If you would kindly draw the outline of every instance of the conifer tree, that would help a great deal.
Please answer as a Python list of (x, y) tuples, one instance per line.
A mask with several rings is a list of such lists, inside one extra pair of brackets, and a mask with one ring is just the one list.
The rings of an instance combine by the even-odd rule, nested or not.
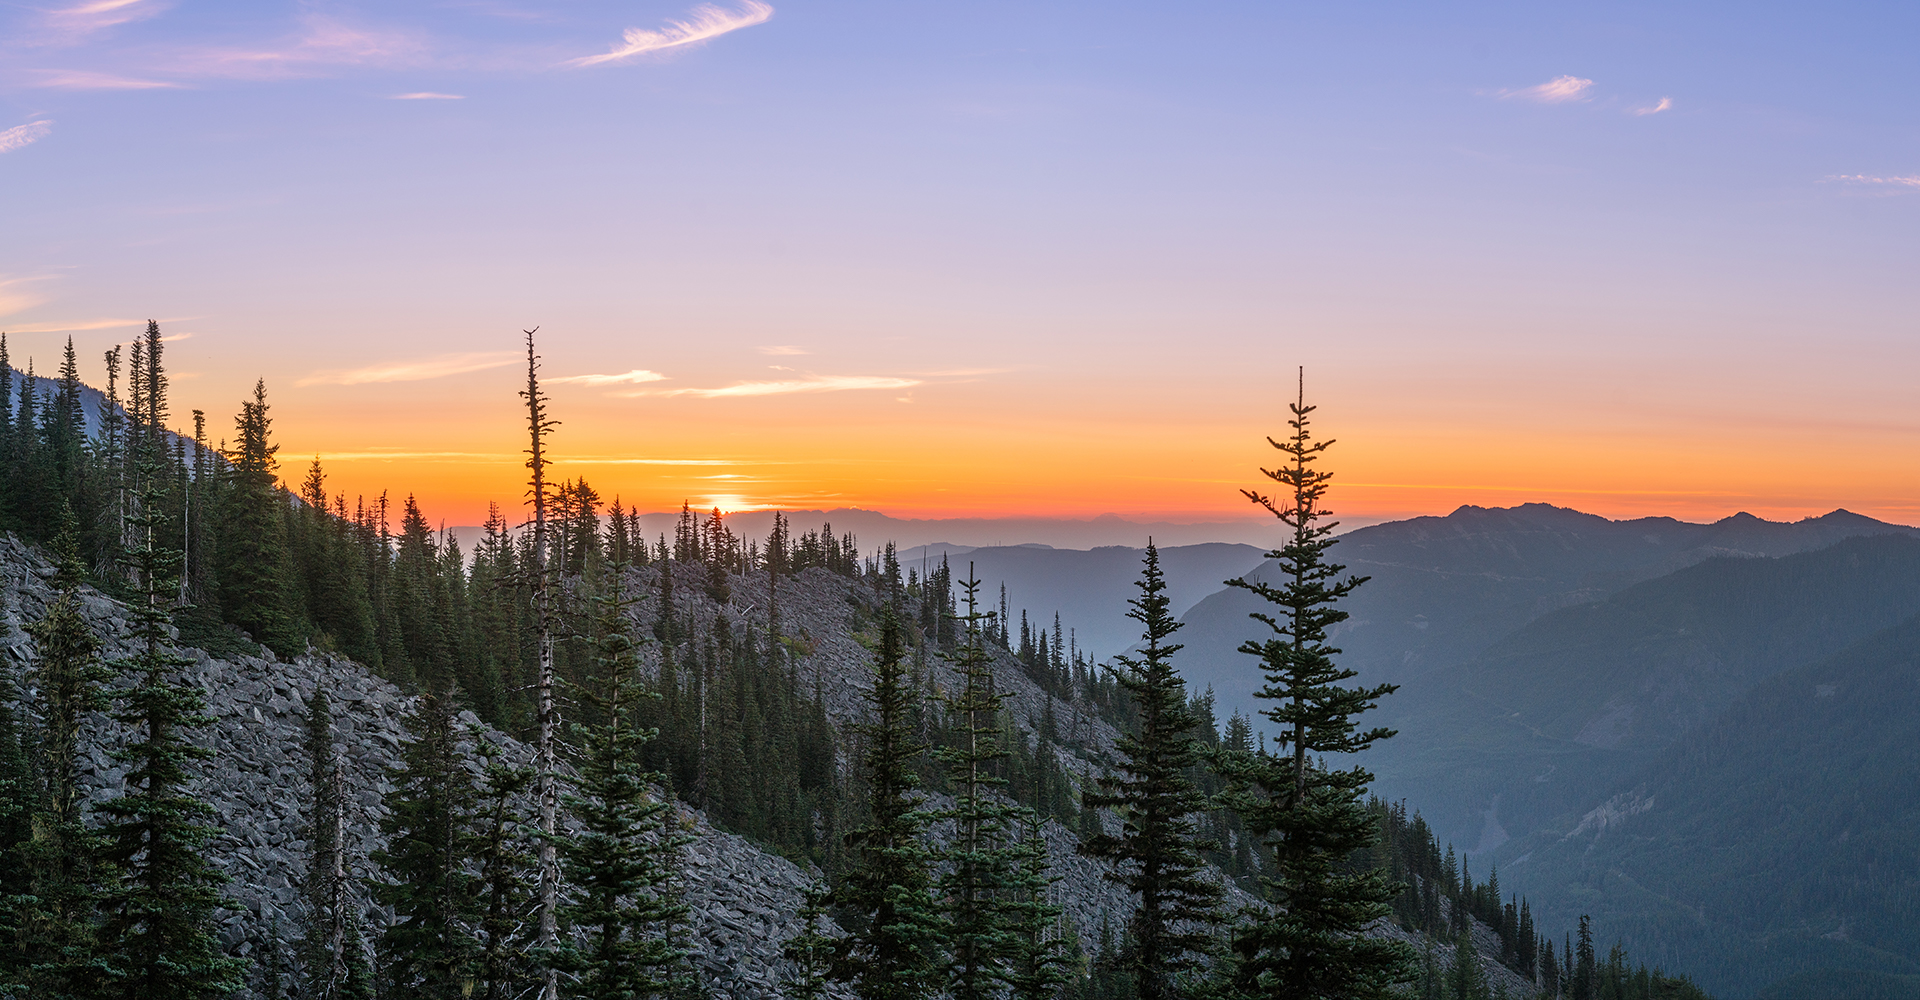
[(969, 577), (963, 584), (968, 612), (962, 619), (966, 638), (952, 659), (962, 675), (960, 690), (946, 703), (955, 728), (953, 742), (934, 751), (945, 767), (955, 803), (938, 815), (955, 823), (955, 832), (943, 855), (947, 871), (940, 881), (948, 942), (948, 990), (958, 1000), (974, 1000), (995, 995), (1007, 972), (1004, 961), (1011, 940), (999, 907), (1010, 883), (1012, 856), (1008, 844), (1014, 810), (996, 794), (1005, 781), (996, 773), (1007, 754), (1000, 741), (999, 715), (1005, 696), (996, 689), (985, 637), (992, 615), (978, 611), (978, 582), (970, 564)]
[(425, 694), (405, 724), (412, 737), (401, 747), (400, 762), (389, 776), (394, 788), (383, 797), (389, 812), (379, 823), (389, 842), (372, 856), (385, 875), (371, 887), (375, 900), (393, 909), (395, 918), (383, 931), (379, 945), (386, 986), (402, 995), (443, 1000), (466, 996), (479, 946), (470, 928), (476, 905), (476, 880), (468, 868), (467, 828), (474, 806), (473, 783), (458, 750), (451, 693)]
[(523, 986), (532, 979), (528, 947), (531, 935), (524, 917), (534, 900), (534, 887), (529, 877), (535, 854), (529, 833), (534, 827), (517, 803), (533, 781), (533, 768), (506, 763), (500, 747), (484, 733), (473, 733), (477, 751), (482, 761), (482, 780), (472, 850), (479, 867), (480, 908), (478, 926), (480, 943), (479, 976), (484, 988), (474, 994), (486, 1000), (508, 1000), (519, 995)]
[[(545, 439), (557, 422), (546, 415), (546, 397), (538, 382), (539, 361), (534, 341), (536, 329), (524, 331), (527, 338), (528, 387), (519, 393), (528, 406), (530, 444), (526, 466), (530, 472), (529, 501), (534, 508), (529, 559), (524, 565), (525, 583), (531, 592), (536, 663), (534, 736), (535, 762), (535, 793), (540, 809), (539, 880), (537, 947), (544, 955), (557, 953), (560, 870), (557, 849), (559, 803), (553, 626), (556, 620), (549, 593), (546, 465)], [(558, 1000), (557, 969), (545, 968), (540, 1000)]]
[(583, 1000), (623, 1000), (666, 995), (691, 984), (676, 929), (687, 920), (688, 909), (675, 892), (681, 851), (693, 839), (679, 830), (674, 802), (656, 793), (665, 776), (644, 769), (644, 747), (658, 732), (638, 726), (635, 712), (645, 693), (639, 674), (624, 578), (627, 566), (613, 566), (605, 593), (596, 596), (597, 614), (593, 676), (577, 691), (587, 714), (601, 721), (572, 727), (580, 748), (572, 793), (564, 799), (580, 828), (561, 839), (561, 861), (573, 895), (560, 914), (570, 934), (551, 957), (552, 964), (570, 977), (563, 994)]
[(832, 976), (835, 939), (825, 933), (824, 923), (831, 892), (823, 883), (815, 882), (803, 889), (802, 906), (795, 915), (802, 928), (786, 941), (781, 956), (794, 965), (796, 974), (788, 981), (786, 995), (794, 1000), (818, 1000), (825, 995)]
[(145, 485), (132, 523), (139, 545), (131, 554), (142, 592), (132, 608), (138, 652), (119, 666), (138, 679), (124, 694), (116, 718), (134, 729), (133, 741), (113, 755), (128, 766), (123, 795), (103, 803), (106, 860), (117, 869), (117, 879), (103, 894), (99, 965), (106, 980), (102, 993), (131, 1000), (183, 1000), (225, 995), (239, 988), (244, 961), (222, 957), (211, 919), (224, 878), (203, 851), (214, 830), (204, 822), (213, 810), (189, 790), (191, 763), (211, 757), (213, 752), (190, 741), (192, 731), (210, 724), (202, 689), (179, 678), (181, 670), (191, 662), (169, 648), (170, 606), (176, 592), (179, 555), (166, 544), (173, 536), (163, 511), (158, 463), (149, 455), (140, 476)]
[(1253, 614), (1270, 635), (1242, 644), (1240, 651), (1259, 657), (1266, 683), (1255, 695), (1273, 705), (1261, 712), (1278, 725), (1277, 754), (1221, 755), (1221, 769), (1235, 787), (1229, 800), (1253, 833), (1264, 837), (1273, 857), (1262, 880), (1270, 906), (1256, 912), (1233, 936), (1237, 986), (1250, 994), (1324, 998), (1381, 998), (1412, 975), (1410, 950), (1402, 944), (1364, 935), (1365, 927), (1391, 912), (1391, 901), (1401, 890), (1383, 869), (1350, 867), (1349, 856), (1373, 842), (1377, 827), (1360, 800), (1372, 776), (1363, 768), (1333, 769), (1322, 763), (1323, 755), (1356, 753), (1393, 733), (1383, 728), (1360, 731), (1354, 719), (1395, 687), (1344, 687), (1356, 672), (1337, 666), (1326, 631), (1348, 617), (1334, 605), (1364, 583), (1366, 578), (1339, 576), (1346, 569), (1325, 559), (1335, 539), (1322, 502), (1331, 474), (1312, 467), (1332, 441), (1313, 441), (1302, 376), (1300, 396), (1290, 405), (1292, 433), (1282, 441), (1268, 441), (1288, 459), (1275, 470), (1261, 470), (1286, 492), (1278, 497), (1243, 490), (1248, 499), (1275, 515), (1290, 532), (1284, 544), (1267, 555), (1278, 562), (1278, 585), (1240, 579), (1227, 582), (1251, 591), (1277, 609)]
[(30, 968), (29, 980), (37, 991), (54, 996), (84, 993), (100, 984), (93, 966), (95, 908), (100, 890), (97, 861), (102, 841), (87, 825), (81, 796), (78, 762), (82, 728), (87, 715), (108, 705), (101, 688), (111, 674), (98, 662), (99, 641), (82, 616), (75, 587), (81, 572), (76, 526), (70, 507), (64, 508), (66, 524), (53, 545), (59, 568), (55, 580), (61, 591), (37, 622), (26, 627), (37, 647), (32, 679), (39, 696), (38, 801), (34, 803), (34, 836), (20, 847), (17, 872), (26, 876), (34, 902), (23, 925), (22, 958)]
[(351, 880), (344, 839), (346, 824), (343, 773), (333, 740), (331, 706), (324, 687), (317, 687), (308, 707), (306, 749), (311, 810), (306, 870), (302, 882), (305, 905), (305, 935), (301, 951), (302, 979), (301, 996), (315, 1000), (367, 1000), (372, 994), (371, 974), (367, 965), (358, 909), (351, 893)]
[(1213, 942), (1210, 931), (1223, 890), (1205, 877), (1201, 852), (1214, 847), (1200, 837), (1197, 818), (1208, 805), (1189, 773), (1200, 760), (1200, 749), (1192, 734), (1200, 723), (1171, 660), (1183, 646), (1167, 641), (1182, 626), (1172, 615), (1156, 546), (1149, 540), (1138, 590), (1127, 615), (1143, 625), (1140, 656), (1118, 656), (1117, 682), (1132, 698), (1138, 729), (1122, 736), (1115, 747), (1121, 757), (1116, 774), (1097, 779), (1098, 789), (1082, 795), (1087, 808), (1117, 808), (1123, 825), (1119, 835), (1099, 833), (1082, 844), (1081, 851), (1108, 863), (1107, 879), (1125, 887), (1137, 900), (1127, 928), (1132, 948), (1119, 958), (1129, 970), (1140, 1000), (1165, 1000), (1176, 995), (1175, 977), (1198, 966)]
[(903, 631), (896, 606), (890, 602), (881, 609), (881, 635), (873, 685), (866, 695), (873, 722), (859, 727), (867, 822), (845, 836), (853, 860), (833, 898), (849, 925), (849, 934), (838, 942), (835, 976), (850, 983), (855, 993), (867, 1000), (919, 1000), (936, 987), (931, 974), (942, 960), (943, 929), (931, 896), (934, 856), (924, 840), (931, 815), (923, 808), (913, 764), (929, 747), (915, 738), (913, 727), (916, 695), (905, 674)]
[(291, 607), (289, 561), (282, 498), (276, 479), (278, 445), (273, 443), (264, 380), (259, 380), (235, 420), (238, 446), (226, 453), (228, 489), (225, 510), (226, 525), (220, 533), (220, 600), (226, 618), (251, 634), (255, 640), (288, 657), (304, 647), (304, 631)]
[(1021, 838), (1015, 851), (1013, 874), (1009, 881), (1009, 898), (1001, 905), (1010, 934), (1007, 983), (1013, 1000), (1051, 1000), (1059, 994), (1062, 986), (1069, 980), (1067, 946), (1058, 924), (1063, 908), (1050, 900), (1051, 888), (1062, 879), (1051, 873), (1045, 830), (1045, 817), (1033, 809), (1024, 809), (1019, 817)]

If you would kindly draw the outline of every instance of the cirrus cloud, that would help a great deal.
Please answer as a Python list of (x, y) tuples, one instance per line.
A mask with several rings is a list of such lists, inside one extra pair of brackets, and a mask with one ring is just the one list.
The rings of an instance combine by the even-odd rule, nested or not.
[(1920, 189), (1920, 174), (1907, 175), (1882, 176), (1859, 174), (1852, 175), (1833, 175), (1826, 178), (1826, 181), (1866, 185), (1900, 187)]
[(669, 21), (661, 31), (629, 27), (624, 33), (622, 42), (605, 53), (568, 60), (570, 65), (585, 67), (621, 62), (642, 54), (663, 51), (704, 42), (739, 29), (765, 23), (773, 14), (773, 8), (760, 0), (745, 0), (742, 10), (731, 11), (709, 4), (702, 4), (692, 10), (686, 21)]
[(798, 378), (777, 380), (749, 380), (722, 387), (637, 391), (627, 395), (689, 396), (700, 398), (727, 398), (876, 389), (901, 389), (923, 384), (921, 379), (886, 376), (844, 375), (806, 375)]
[(49, 120), (40, 120), (0, 131), (0, 153), (10, 152), (32, 144), (50, 133), (53, 122)]
[(1630, 113), (1637, 116), (1645, 116), (1657, 114), (1669, 110), (1674, 106), (1671, 97), (1663, 97), (1655, 104), (1632, 109)]
[(1544, 103), (1562, 103), (1587, 99), (1588, 93), (1595, 81), (1570, 75), (1562, 75), (1544, 83), (1516, 90), (1502, 89), (1492, 92), (1493, 96), (1503, 99), (1521, 99)]
[(592, 386), (645, 383), (665, 380), (668, 376), (649, 370), (635, 369), (621, 374), (589, 374), (547, 378), (545, 382), (553, 384), (580, 384)]
[(366, 366), (362, 368), (318, 371), (295, 382), (299, 386), (326, 384), (346, 385), (427, 380), (511, 365), (523, 357), (519, 352), (475, 352), (440, 355), (424, 358)]

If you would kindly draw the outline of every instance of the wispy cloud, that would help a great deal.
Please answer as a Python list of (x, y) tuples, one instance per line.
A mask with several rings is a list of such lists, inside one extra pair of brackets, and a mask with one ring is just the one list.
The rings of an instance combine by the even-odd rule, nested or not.
[(79, 70), (37, 70), (37, 78), (32, 85), (40, 88), (74, 90), (117, 90), (178, 89), (183, 86), (177, 83), (115, 75), (107, 73)]
[(766, 345), (758, 348), (760, 353), (768, 355), (785, 356), (804, 355), (812, 353), (803, 347), (791, 345)]
[(624, 32), (623, 41), (606, 53), (569, 60), (571, 65), (585, 67), (624, 61), (639, 55), (697, 44), (737, 30), (766, 22), (774, 12), (771, 6), (759, 0), (745, 0), (741, 11), (731, 11), (709, 4), (702, 4), (691, 11), (687, 21), (668, 21), (666, 28), (658, 30), (630, 28)]
[(323, 384), (345, 385), (428, 380), (505, 366), (520, 359), (519, 352), (481, 352), (452, 354), (374, 365), (353, 369), (319, 371), (296, 382), (300, 386)]
[(45, 15), (48, 23), (58, 31), (71, 35), (82, 35), (120, 24), (152, 16), (162, 11), (167, 5), (157, 0), (85, 0), (47, 11)]
[(840, 375), (811, 375), (796, 379), (743, 381), (727, 386), (712, 388), (691, 388), (634, 392), (633, 395), (692, 396), (699, 398), (726, 398), (857, 390), (902, 389), (922, 384), (920, 379), (884, 376)]
[(12, 332), (21, 333), (76, 332), (144, 326), (146, 320), (124, 319), (102, 319), (83, 321), (57, 321), (11, 325), (7, 328)]
[(10, 152), (32, 144), (50, 133), (53, 122), (49, 120), (40, 120), (0, 131), (0, 153)]
[(668, 376), (649, 370), (636, 369), (622, 374), (589, 374), (550, 378), (544, 380), (551, 384), (581, 384), (591, 386), (599, 386), (619, 384), (638, 384), (665, 380)]
[(1563, 75), (1545, 83), (1517, 90), (1505, 89), (1493, 91), (1491, 95), (1504, 99), (1521, 99), (1544, 103), (1561, 103), (1587, 99), (1588, 91), (1592, 88), (1594, 81), (1569, 75)]
[(1644, 116), (1657, 114), (1670, 109), (1675, 105), (1670, 97), (1663, 97), (1656, 104), (1632, 109), (1631, 113), (1637, 116)]
[(1920, 189), (1920, 174), (1910, 175), (1880, 176), (1860, 174), (1853, 175), (1833, 175), (1824, 179), (1830, 182), (1910, 188)]
[(387, 99), (394, 100), (461, 100), (466, 99), (464, 95), (449, 94), (423, 91), (392, 95)]

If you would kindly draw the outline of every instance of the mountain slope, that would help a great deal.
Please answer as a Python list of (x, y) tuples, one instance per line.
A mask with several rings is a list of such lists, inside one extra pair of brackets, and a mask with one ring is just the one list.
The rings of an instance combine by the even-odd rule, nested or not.
[(1630, 588), (1600, 602), (1556, 610), (1526, 626), (1471, 662), (1420, 676), (1382, 704), (1381, 721), (1402, 731), (1370, 755), (1378, 793), (1390, 798), (1415, 796), (1435, 828), (1473, 851), (1493, 850), (1506, 838), (1549, 826), (1564, 830), (1595, 804), (1603, 789), (1690, 730), (1713, 720), (1762, 678), (1818, 659), (1920, 611), (1920, 538), (1892, 535), (1855, 538), (1821, 550), (1775, 559), (1717, 558)]
[(1514, 843), (1503, 874), (1534, 891), (1536, 904), (1550, 920), (1589, 911), (1607, 928), (1617, 928), (1633, 953), (1686, 969), (1723, 997), (1751, 996), (1776, 981), (1768, 997), (1920, 996), (1920, 955), (1920, 781), (1920, 616), (1915, 616), (1821, 660), (1767, 677), (1723, 713), (1611, 788), (1612, 813), (1591, 813), (1570, 831), (1544, 831)]
[[(1640, 581), (1652, 579), (1716, 556), (1779, 556), (1825, 547), (1846, 538), (1887, 532), (1920, 536), (1920, 529), (1888, 524), (1844, 511), (1791, 523), (1770, 522), (1742, 513), (1706, 525), (1652, 517), (1619, 522), (1541, 503), (1498, 509), (1465, 506), (1444, 517), (1424, 517), (1361, 528), (1343, 535), (1330, 554), (1356, 574), (1373, 578), (1345, 603), (1352, 618), (1336, 630), (1334, 640), (1345, 651), (1341, 661), (1373, 682), (1401, 682), (1469, 660), (1534, 619), (1559, 608), (1598, 600)], [(1245, 617), (1261, 605), (1244, 591), (1228, 587), (1206, 597), (1184, 615), (1182, 670), (1195, 686), (1214, 685), (1223, 711), (1253, 708), (1249, 693), (1260, 684), (1249, 658), (1235, 650), (1257, 627)], [(1253, 572), (1256, 577), (1272, 569), (1269, 562)]]

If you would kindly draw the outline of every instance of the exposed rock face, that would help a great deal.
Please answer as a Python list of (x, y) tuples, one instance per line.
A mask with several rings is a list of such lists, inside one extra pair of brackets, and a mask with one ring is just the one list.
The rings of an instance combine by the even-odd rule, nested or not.
[[(310, 817), (303, 743), (307, 702), (324, 687), (333, 705), (336, 744), (342, 751), (349, 817), (345, 847), (358, 864), (368, 929), (375, 934), (388, 916), (364, 898), (369, 854), (385, 845), (378, 825), (414, 698), (346, 658), (314, 653), (286, 661), (269, 656), (222, 659), (188, 648), (187, 678), (207, 691), (212, 724), (197, 736), (215, 755), (203, 765), (196, 790), (216, 809), (220, 831), (208, 848), (211, 858), (231, 879), (225, 891), (232, 908), (220, 911), (221, 941), (231, 955), (258, 958), (277, 934), (283, 948), (299, 935), (303, 905), (299, 887)], [(697, 810), (684, 810), (696, 840), (686, 849), (684, 890), (691, 909), (693, 962), (718, 1000), (758, 1000), (785, 995), (781, 983), (793, 972), (779, 954), (792, 934), (810, 873), (742, 838), (712, 828)], [(784, 633), (803, 636), (809, 650), (801, 668), (818, 681), (830, 715), (841, 726), (864, 716), (871, 655), (856, 637), (852, 619), (878, 602), (862, 585), (816, 568), (780, 588), (779, 603)], [(53, 596), (51, 564), (10, 535), (0, 537), (0, 647), (0, 664), (26, 693), (32, 646), (20, 626), (37, 619)], [(1075, 855), (1075, 833), (1051, 822), (1045, 833), (1058, 884), (1054, 893), (1090, 950), (1104, 922), (1118, 931), (1132, 905), (1124, 891), (1103, 878), (1100, 863)], [(1054, 713), (1077, 740), (1059, 750), (1062, 765), (1081, 777), (1095, 772), (1109, 759), (1117, 732), (1090, 713), (1055, 700)], [(118, 794), (125, 772), (109, 755), (129, 737), (123, 727), (101, 714), (89, 720), (82, 771), (93, 804)], [(764, 594), (765, 577), (735, 577), (734, 602), (722, 607), (702, 596), (691, 577), (681, 587), (680, 613), (764, 625), (765, 615), (747, 595)], [(81, 603), (110, 660), (134, 653), (129, 615), (120, 603), (84, 588)], [(996, 651), (996, 680), (1018, 722), (1037, 720), (1049, 698), (1004, 651)], [(471, 713), (462, 713), (462, 723), (501, 745), (508, 759), (529, 762), (531, 749), (482, 725)], [(959, 679), (938, 660), (929, 663), (938, 685), (951, 689)], [(1254, 900), (1231, 886), (1228, 913)], [(1523, 981), (1492, 964), (1516, 997)], [(1410, 940), (1394, 928), (1380, 930)]]

